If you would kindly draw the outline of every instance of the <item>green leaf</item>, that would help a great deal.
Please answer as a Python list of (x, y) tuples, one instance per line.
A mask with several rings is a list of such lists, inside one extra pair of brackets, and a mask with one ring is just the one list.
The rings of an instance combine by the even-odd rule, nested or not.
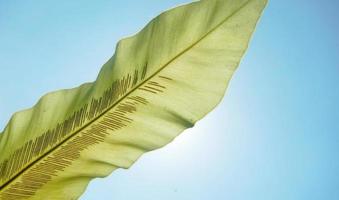
[(118, 168), (128, 168), (144, 153), (164, 146), (184, 130), (190, 127), (214, 108), (222, 98), (228, 83), (247, 47), (251, 35), (267, 0), (202, 0), (167, 11), (152, 20), (144, 29), (134, 36), (121, 40), (117, 45), (115, 54), (102, 68), (95, 82), (84, 84), (77, 88), (49, 93), (41, 98), (34, 107), (14, 114), (0, 136), (0, 199), (12, 200), (29, 199), (77, 199), (84, 191), (89, 181), (97, 177), (105, 177)]

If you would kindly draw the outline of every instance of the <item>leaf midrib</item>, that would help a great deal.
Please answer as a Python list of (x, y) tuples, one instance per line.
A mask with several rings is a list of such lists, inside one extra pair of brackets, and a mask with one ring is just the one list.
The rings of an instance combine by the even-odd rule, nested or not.
[(123, 96), (100, 114), (89, 121), (82, 127), (75, 131), (67, 137), (62, 141), (40, 156), (36, 158), (33, 162), (30, 163), (25, 167), (5, 182), (0, 186), (0, 192), (9, 185), (17, 179), (22, 174), (33, 166), (41, 160), (48, 156), (48, 155), (52, 153), (62, 145), (69, 141), (70, 140), (83, 130), (89, 126), (94, 122), (103, 116), (110, 110), (112, 109), (128, 96), (147, 82), (159, 73), (171, 63), (196, 45), (210, 34), (220, 27), (223, 24), (234, 15), (248, 4), (251, 0), (248, 0), (242, 5), (234, 11), (228, 16), (194, 43), (193, 43), (185, 49), (181, 51), (178, 55), (175, 56), (166, 63), (150, 76), (142, 81)]

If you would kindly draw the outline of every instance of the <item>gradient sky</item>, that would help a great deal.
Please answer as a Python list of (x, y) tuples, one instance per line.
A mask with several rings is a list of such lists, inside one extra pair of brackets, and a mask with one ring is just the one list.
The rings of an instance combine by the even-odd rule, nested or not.
[[(192, 129), (186, 131), (173, 142), (164, 148), (146, 154), (128, 170), (117, 170), (107, 178), (93, 180), (81, 200), (103, 199), (132, 200), (136, 199), (153, 200), (208, 200), (212, 199), (251, 200), (339, 200), (339, 194), (339, 46), (339, 11), (339, 2), (335, 0), (271, 0), (262, 17), (246, 54), (232, 80), (223, 102)], [(102, 65), (113, 55), (116, 42), (123, 37), (134, 34), (154, 17), (164, 10), (189, 1), (182, 0), (140, 1), (125, 0), (103, 1), (70, 1), (66, 0), (50, 1), (37, 0), (33, 1), (0, 0), (0, 129), (2, 129), (14, 112), (30, 107), (35, 104), (40, 96), (50, 91), (77, 86), (84, 82), (93, 81)]]

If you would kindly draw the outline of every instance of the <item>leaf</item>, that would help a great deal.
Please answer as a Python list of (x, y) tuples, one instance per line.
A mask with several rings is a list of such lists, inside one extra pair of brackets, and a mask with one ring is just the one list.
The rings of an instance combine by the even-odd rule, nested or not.
[(134, 36), (121, 40), (117, 45), (115, 54), (102, 68), (95, 82), (84, 84), (77, 88), (49, 93), (41, 98), (34, 107), (14, 114), (0, 136), (0, 199), (12, 200), (29, 199), (77, 199), (84, 191), (89, 181), (97, 177), (105, 177), (118, 168), (128, 168), (144, 153), (164, 146), (184, 130), (190, 127), (215, 107), (222, 98), (229, 81), (247, 47), (249, 39), (267, 0), (202, 0), (167, 11), (152, 20), (144, 29)]

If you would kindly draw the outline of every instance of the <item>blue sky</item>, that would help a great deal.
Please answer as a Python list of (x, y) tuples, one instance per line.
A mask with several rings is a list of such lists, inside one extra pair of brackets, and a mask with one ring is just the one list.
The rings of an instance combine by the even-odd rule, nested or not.
[[(294, 0), (277, 1), (271, 0), (262, 17), (246, 54), (232, 80), (223, 102), (192, 129), (186, 131), (172, 143), (162, 149), (145, 154), (130, 170), (118, 170), (107, 178), (93, 180), (81, 200), (103, 199), (192, 200), (227, 199), (238, 200), (323, 200), (339, 200), (339, 104), (339, 42), (338, 15), (339, 2), (335, 0)], [(38, 1), (0, 0), (0, 130), (4, 127), (11, 115), (15, 112), (33, 106), (40, 96), (50, 91), (77, 86), (82, 83), (94, 80), (102, 64), (113, 55), (116, 42), (123, 37), (136, 33), (150, 20), (164, 10), (189, 1), (180, 0), (144, 1), (121, 0), (109, 1)]]

